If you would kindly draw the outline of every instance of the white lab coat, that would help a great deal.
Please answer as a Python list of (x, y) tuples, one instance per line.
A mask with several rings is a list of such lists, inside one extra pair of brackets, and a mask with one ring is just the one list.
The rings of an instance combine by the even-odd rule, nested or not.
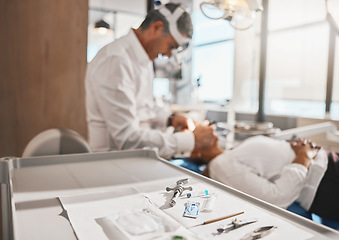
[(89, 139), (89, 143), (93, 151), (103, 151), (129, 149), (133, 149), (146, 147), (157, 148), (161, 157), (169, 157), (177, 153), (188, 151), (192, 151), (194, 147), (194, 135), (190, 132), (170, 134), (164, 132), (170, 112), (155, 103), (152, 91), (153, 81), (154, 76), (152, 63), (132, 29), (127, 35), (107, 45), (101, 49), (92, 61), (88, 64), (85, 83), (86, 85), (86, 105)]
[(309, 170), (304, 165), (292, 163), (296, 156), (289, 143), (283, 140), (278, 140), (262, 136), (257, 136), (247, 139), (232, 150), (227, 150), (212, 160), (209, 166), (209, 173), (212, 178), (253, 196), (273, 204), (281, 207), (286, 208), (295, 201), (299, 202), (304, 209), (309, 210), (320, 182), (327, 168), (327, 156), (325, 150), (320, 150), (316, 158), (311, 163)]

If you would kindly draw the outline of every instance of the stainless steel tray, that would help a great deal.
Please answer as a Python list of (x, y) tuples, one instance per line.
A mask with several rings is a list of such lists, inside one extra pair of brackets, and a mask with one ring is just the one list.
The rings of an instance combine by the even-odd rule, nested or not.
[(247, 195), (234, 189), (198, 174), (174, 165), (167, 161), (158, 157), (155, 151), (149, 150), (135, 150), (131, 151), (121, 151), (101, 153), (62, 155), (44, 157), (24, 158), (6, 157), (0, 159), (2, 215), (2, 221), (3, 239), (77, 239), (67, 219), (59, 216), (63, 210), (56, 196), (79, 194), (96, 190), (106, 190), (116, 186), (136, 185), (169, 178), (187, 176), (210, 185), (236, 197), (248, 204), (253, 205), (278, 216), (283, 220), (291, 222), (301, 228), (312, 233), (314, 237), (310, 239), (338, 239), (339, 235), (337, 231), (316, 223)]

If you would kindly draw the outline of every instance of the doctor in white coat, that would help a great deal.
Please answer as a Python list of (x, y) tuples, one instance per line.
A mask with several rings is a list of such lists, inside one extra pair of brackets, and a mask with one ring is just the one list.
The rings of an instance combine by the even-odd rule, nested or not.
[(163, 107), (159, 107), (154, 100), (152, 92), (152, 84), (154, 76), (152, 61), (160, 54), (171, 57), (173, 50), (186, 47), (192, 36), (192, 25), (189, 13), (179, 4), (170, 3), (151, 11), (138, 29), (131, 29), (127, 35), (116, 40), (102, 48), (88, 65), (85, 79), (86, 91), (86, 105), (89, 139), (89, 143), (93, 151), (103, 151), (141, 148), (146, 147), (157, 148), (162, 157), (168, 158), (178, 153), (196, 151), (207, 147), (217, 138), (213, 133), (213, 127), (206, 124), (200, 124), (192, 131), (179, 132), (171, 134), (164, 131), (169, 124), (175, 127), (188, 128), (188, 119), (180, 115), (173, 115)]

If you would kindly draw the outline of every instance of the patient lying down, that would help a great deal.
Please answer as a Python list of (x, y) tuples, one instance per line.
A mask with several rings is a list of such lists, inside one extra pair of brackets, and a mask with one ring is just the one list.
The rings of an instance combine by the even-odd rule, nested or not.
[(246, 140), (233, 149), (223, 151), (218, 148), (217, 141), (210, 147), (202, 150), (200, 153), (203, 160), (209, 163), (209, 176), (212, 178), (246, 193), (281, 207), (286, 208), (295, 201), (299, 203), (305, 210), (331, 220), (339, 220), (339, 154), (331, 152), (328, 153), (308, 140), (299, 140), (292, 142), (287, 142), (283, 140), (278, 140), (262, 136), (256, 136)]

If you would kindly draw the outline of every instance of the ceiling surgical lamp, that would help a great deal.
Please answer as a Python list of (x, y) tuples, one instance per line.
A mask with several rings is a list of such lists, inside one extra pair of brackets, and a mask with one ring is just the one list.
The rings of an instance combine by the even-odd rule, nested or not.
[(262, 0), (211, 0), (208, 2), (203, 2), (200, 4), (200, 8), (203, 14), (207, 17), (213, 19), (224, 19), (230, 21), (231, 26), (238, 30), (244, 30), (250, 28), (253, 24), (256, 16), (256, 12), (263, 10), (262, 4)]

